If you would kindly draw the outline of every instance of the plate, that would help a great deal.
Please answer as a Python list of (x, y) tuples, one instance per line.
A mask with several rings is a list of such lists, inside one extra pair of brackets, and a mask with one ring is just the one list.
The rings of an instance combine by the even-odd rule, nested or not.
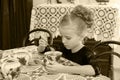
[(19, 60), (19, 62), (23, 64), (24, 65), (28, 65), (28, 64), (32, 59), (32, 54), (28, 52), (21, 51), (19, 52), (14, 53), (10, 56), (12, 57)]
[(10, 60), (8, 60), (2, 63), (1, 66), (1, 70), (3, 74), (3, 75), (7, 76), (6, 75), (12, 71), (16, 72), (18, 68), (20, 68), (21, 65), (20, 62), (16, 61), (18, 60), (12, 59)]

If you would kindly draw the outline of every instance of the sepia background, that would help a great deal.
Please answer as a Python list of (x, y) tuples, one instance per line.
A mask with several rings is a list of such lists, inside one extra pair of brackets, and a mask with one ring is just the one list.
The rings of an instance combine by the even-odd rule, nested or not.
[[(78, 5), (77, 4), (81, 4), (86, 6), (91, 6), (91, 9), (93, 9), (93, 10), (100, 10), (96, 6), (100, 6), (100, 3), (97, 2), (96, 0), (0, 0), (0, 48), (1, 50), (11, 49), (12, 48), (22, 47), (22, 40), (23, 40), (23, 38), (27, 32), (29, 32), (29, 30), (31, 30), (37, 27), (33, 27), (37, 25), (37, 20), (36, 19), (38, 19), (38, 18), (35, 18), (37, 16), (36, 12), (39, 6), (40, 7), (42, 5), (42, 6), (47, 6), (50, 7), (50, 8), (54, 6), (58, 6), (59, 3), (61, 5), (65, 7), (67, 6), (67, 7), (74, 6), (72, 4)], [(111, 24), (111, 26), (108, 25), (107, 28), (105, 28), (104, 27), (102, 29), (99, 29), (99, 27), (96, 27), (93, 29), (93, 33), (91, 35), (93, 35), (93, 33), (95, 33), (96, 32), (96, 34), (94, 34), (94, 38), (96, 38), (97, 40), (117, 40), (117, 41), (120, 41), (120, 1), (119, 0), (109, 0), (109, 2), (108, 3), (106, 3), (106, 5), (102, 4), (102, 6), (106, 7), (107, 5), (109, 8), (108, 10), (111, 10), (111, 13), (107, 13), (106, 11), (104, 16), (104, 18), (106, 18), (107, 14), (109, 15), (109, 14), (115, 14), (111, 16), (114, 17), (114, 19), (112, 18), (112, 20), (111, 20), (112, 22), (115, 22), (115, 23)], [(120, 60), (117, 57), (114, 57), (114, 67), (115, 67), (115, 72), (114, 72), (114, 80), (120, 80)], [(54, 22), (54, 18), (53, 21), (55, 24), (54, 26), (52, 22), (50, 23), (50, 26), (52, 25), (53, 27), (47, 27), (47, 29), (51, 30), (53, 33), (56, 33), (56, 34), (54, 34), (54, 37), (60, 34), (59, 33), (57, 33), (57, 29), (56, 26), (58, 26), (58, 24), (56, 24), (56, 22)], [(113, 46), (116, 52), (117, 51), (118, 53), (120, 53), (120, 47), (119, 46)], [(107, 34), (103, 34), (99, 36), (100, 33), (99, 30), (106, 29), (102, 31), (105, 32), (107, 30)], [(41, 21), (43, 21), (43, 24), (46, 21), (46, 19), (41, 19)], [(57, 18), (58, 18), (59, 16), (61, 16), (61, 13), (60, 12)], [(43, 25), (44, 28), (46, 28), (46, 27), (44, 27), (44, 26), (46, 26), (46, 25)], [(43, 15), (43, 18), (44, 18), (44, 15)], [(52, 16), (56, 18), (55, 16)], [(95, 7), (94, 9), (92, 8)], [(60, 8), (59, 6), (58, 8)], [(48, 24), (47, 26), (49, 26)], [(37, 26), (38, 28), (39, 26)], [(41, 7), (44, 8), (44, 7)], [(51, 13), (48, 13), (51, 14)], [(96, 15), (97, 15), (97, 12)], [(52, 21), (52, 18), (51, 21)], [(99, 21), (99, 20), (96, 20)], [(97, 23), (100, 24), (100, 23)], [(109, 28), (109, 30), (108, 29)]]

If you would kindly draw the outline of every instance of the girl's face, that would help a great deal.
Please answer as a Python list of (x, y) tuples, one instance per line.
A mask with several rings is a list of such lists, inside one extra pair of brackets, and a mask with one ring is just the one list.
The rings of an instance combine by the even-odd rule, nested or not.
[(79, 46), (80, 46), (82, 38), (83, 37), (81, 37), (76, 33), (76, 29), (71, 28), (73, 29), (71, 29), (67, 27), (63, 28), (60, 28), (60, 32), (62, 36), (62, 41), (64, 45), (67, 49), (71, 49), (72, 50), (78, 47)]

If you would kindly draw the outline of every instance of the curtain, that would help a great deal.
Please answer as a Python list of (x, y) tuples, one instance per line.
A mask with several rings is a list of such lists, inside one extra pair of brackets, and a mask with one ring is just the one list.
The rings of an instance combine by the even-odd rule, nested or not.
[(22, 42), (25, 35), (29, 30), (30, 24), (31, 12), (32, 8), (33, 4), (32, 6), (33, 1), (31, 0), (0, 0), (0, 27), (1, 25), (0, 30), (0, 49), (8, 49), (13, 48), (20, 47), (22, 46)]

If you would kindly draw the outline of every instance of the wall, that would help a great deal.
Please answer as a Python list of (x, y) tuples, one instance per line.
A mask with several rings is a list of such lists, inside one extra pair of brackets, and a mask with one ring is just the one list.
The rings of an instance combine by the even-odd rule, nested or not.
[[(120, 58), (116, 57), (114, 57), (114, 61), (113, 61), (115, 69), (114, 70), (114, 80), (120, 80)], [(118, 25), (120, 24), (119, 21), (120, 23), (120, 1), (118, 0), (111, 0), (110, 3), (110, 4), (115, 5), (117, 6), (119, 10), (118, 15)], [(119, 25), (118, 28), (119, 29), (115, 32), (119, 32), (115, 35), (117, 37), (114, 39), (120, 41), (120, 27)], [(119, 54), (120, 52), (120, 46), (115, 46), (115, 52), (116, 50)], [(118, 34), (119, 36), (117, 36)]]
[[(75, 2), (77, 3), (84, 4), (97, 4), (96, 0), (76, 0)], [(34, 6), (38, 4), (46, 4), (48, 0), (33, 0), (33, 4)], [(118, 0), (110, 0), (109, 4), (114, 4), (112, 5), (116, 4), (120, 4), (120, 1)], [(67, 0), (58, 0), (64, 3), (67, 3)], [(52, 3), (56, 3), (56, 0), (51, 0)]]
[[(92, 3), (96, 4), (96, 1), (94, 0), (76, 0), (76, 3), (85, 4), (94, 4)], [(46, 4), (47, 2), (47, 0), (33, 0), (33, 4), (34, 6), (40, 4)], [(67, 0), (58, 0), (61, 1), (62, 3), (66, 3), (64, 4), (68, 3)], [(52, 4), (56, 3), (56, 0), (51, 0)]]

